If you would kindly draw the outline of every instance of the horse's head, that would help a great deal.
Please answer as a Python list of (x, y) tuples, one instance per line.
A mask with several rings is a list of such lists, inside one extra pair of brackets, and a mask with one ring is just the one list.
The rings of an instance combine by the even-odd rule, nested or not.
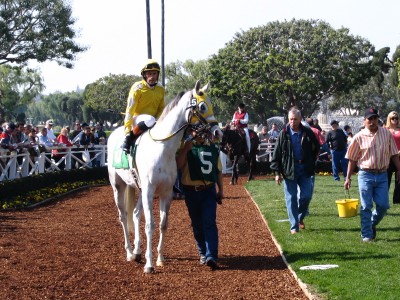
[(192, 92), (192, 97), (190, 101), (187, 113), (187, 119), (190, 125), (195, 128), (203, 130), (210, 130), (213, 135), (220, 138), (222, 137), (222, 132), (219, 127), (218, 122), (215, 118), (211, 102), (207, 96), (207, 94), (210, 88), (210, 83), (206, 84), (204, 87), (200, 88), (201, 83), (197, 80), (195, 87)]

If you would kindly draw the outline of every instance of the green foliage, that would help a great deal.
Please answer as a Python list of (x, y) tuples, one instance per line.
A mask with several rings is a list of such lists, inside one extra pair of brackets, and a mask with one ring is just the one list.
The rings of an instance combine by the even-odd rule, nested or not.
[[(110, 75), (99, 79), (91, 84), (87, 85), (83, 94), (85, 105), (93, 110), (99, 117), (99, 119), (105, 119), (108, 115), (107, 119), (118, 120), (122, 119), (121, 113), (126, 111), (126, 103), (129, 91), (133, 83), (142, 79), (141, 77), (137, 76), (121, 74), (123, 75), (116, 75), (110, 74)], [(107, 113), (108, 109), (118, 112), (115, 114)]]
[(398, 46), (397, 46), (392, 58), (392, 60), (394, 63), (394, 69), (395, 71), (391, 73), (391, 78), (390, 76), (391, 84), (392, 84), (399, 87), (400, 88), (399, 76), (400, 72), (400, 45)]
[[(108, 180), (108, 172), (106, 167), (101, 167), (99, 168), (94, 168), (46, 173), (36, 175), (13, 180), (5, 181), (0, 182), (0, 194), (2, 196), (0, 200), (0, 207), (14, 207), (13, 203), (16, 197), (31, 199), (32, 192), (39, 191), (48, 188), (53, 188), (58, 185), (63, 183), (88, 182), (92, 182), (102, 180)], [(24, 202), (25, 200), (20, 203), (21, 205), (32, 204), (31, 201)]]
[(168, 95), (168, 99), (174, 99), (178, 93), (192, 89), (197, 81), (197, 80), (201, 80), (203, 84), (207, 83), (207, 60), (200, 60), (196, 62), (192, 60), (187, 60), (184, 62), (178, 61), (168, 64), (165, 69), (166, 79), (167, 79), (166, 88)]
[[(316, 176), (315, 189), (310, 206), (310, 215), (305, 218), (306, 229), (295, 235), (290, 234), (287, 214), (284, 197), (283, 186), (276, 185), (273, 179), (251, 181), (246, 186), (267, 222), (270, 230), (279, 244), (288, 263), (302, 282), (306, 284), (314, 293), (318, 293), (319, 299), (397, 299), (400, 292), (400, 287), (392, 275), (400, 272), (400, 266), (398, 262), (400, 247), (398, 240), (398, 216), (400, 212), (400, 206), (394, 204), (377, 228), (377, 241), (368, 244), (361, 242), (360, 229), (360, 216), (349, 218), (339, 218), (337, 206), (335, 200), (344, 199), (343, 182), (339, 183), (335, 182), (332, 176)], [(299, 268), (303, 266), (335, 264), (340, 267), (326, 270), (303, 270)], [(352, 181), (353, 185), (350, 190), (351, 198), (359, 198), (357, 180), (355, 176)], [(390, 191), (390, 200), (393, 193), (393, 184)]]
[(33, 124), (46, 121), (48, 119), (53, 119), (56, 125), (62, 126), (72, 124), (76, 120), (83, 120), (83, 112), (84, 104), (82, 94), (75, 92), (69, 92), (65, 93), (57, 92), (43, 97), (38, 101), (29, 104), (27, 108), (26, 115), (33, 118)]
[[(395, 62), (395, 66), (397, 70), (397, 78), (398, 87), (400, 90), (400, 80), (399, 82), (398, 78), (400, 78), (400, 55)], [(400, 53), (400, 50), (399, 51)]]
[(35, 96), (42, 91), (43, 87), (40, 75), (36, 70), (18, 67), (13, 67), (6, 65), (0, 65), (0, 125), (4, 122), (16, 119), (19, 111), (21, 113), (28, 103), (32, 102)]
[(264, 26), (252, 28), (246, 32), (236, 33), (234, 39), (209, 60), (209, 67), (208, 72), (214, 87), (211, 93), (220, 99), (219, 104), (224, 105), (223, 109), (229, 108), (229, 116), (238, 102), (243, 102), (248, 106), (250, 113), (254, 113), (253, 120), (263, 122), (269, 117), (275, 115), (284, 115), (291, 106), (296, 105), (302, 110), (304, 116), (310, 116), (317, 108), (320, 100), (341, 91), (345, 92), (357, 86), (364, 84), (376, 71), (372, 65), (372, 57), (375, 48), (364, 38), (351, 36), (346, 28), (335, 30), (328, 24), (322, 21), (314, 20), (293, 20), (288, 22), (272, 22)]
[(383, 75), (384, 80), (378, 85), (378, 82), (373, 78), (366, 84), (353, 90), (348, 93), (340, 93), (334, 96), (332, 100), (329, 103), (329, 110), (338, 110), (344, 115), (353, 115), (357, 114), (357, 111), (362, 113), (367, 107), (376, 107), (379, 111), (380, 116), (384, 117), (391, 111), (398, 111), (400, 107), (400, 96), (398, 88), (392, 84), (391, 76), (397, 70), (391, 69), (388, 74)]
[(75, 21), (72, 17), (72, 10), (67, 1), (61, 0), (9, 0), (0, 2), (0, 64), (11, 63), (22, 65), (33, 59), (41, 62), (52, 60), (70, 69), (77, 53), (85, 52), (86, 48), (80, 46), (74, 42), (76, 35), (73, 26)]

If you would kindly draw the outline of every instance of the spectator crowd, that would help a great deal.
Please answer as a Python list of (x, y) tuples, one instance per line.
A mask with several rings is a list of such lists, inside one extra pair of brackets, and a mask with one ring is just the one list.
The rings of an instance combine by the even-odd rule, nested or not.
[[(36, 161), (41, 153), (45, 153), (45, 169), (49, 168), (52, 162), (57, 165), (60, 170), (65, 169), (65, 157), (67, 147), (73, 147), (76, 154), (72, 156), (70, 169), (79, 168), (80, 164), (76, 162), (83, 159), (84, 153), (90, 153), (87, 162), (87, 166), (92, 167), (100, 167), (100, 161), (95, 156), (94, 145), (106, 145), (107, 137), (102, 124), (98, 123), (92, 126), (85, 122), (81, 124), (79, 120), (75, 122), (75, 129), (71, 132), (69, 126), (62, 127), (59, 133), (54, 131), (54, 121), (50, 119), (43, 125), (35, 126), (21, 122), (14, 123), (10, 122), (4, 123), (0, 128), (0, 147), (4, 150), (3, 154), (14, 152), (20, 154), (28, 152), (32, 162)], [(22, 163), (23, 156), (18, 156), (18, 164)], [(6, 162), (2, 159), (3, 166)]]

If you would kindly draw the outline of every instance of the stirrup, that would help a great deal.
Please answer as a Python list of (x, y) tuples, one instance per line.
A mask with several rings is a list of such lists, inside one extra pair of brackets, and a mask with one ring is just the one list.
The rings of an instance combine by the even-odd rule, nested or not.
[(141, 186), (140, 179), (137, 172), (136, 168), (131, 168), (130, 171), (131, 174), (138, 189), (141, 189)]

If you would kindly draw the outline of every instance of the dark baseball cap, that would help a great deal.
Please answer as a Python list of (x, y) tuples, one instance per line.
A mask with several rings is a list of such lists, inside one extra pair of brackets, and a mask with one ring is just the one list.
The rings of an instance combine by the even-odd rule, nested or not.
[(371, 107), (372, 108), (370, 108), (366, 110), (365, 111), (364, 115), (364, 119), (367, 119), (373, 116), (375, 116), (379, 117), (378, 113), (376, 109)]
[(7, 124), (7, 128), (13, 130), (17, 129), (16, 128), (16, 127), (15, 123), (11, 122)]
[(338, 121), (334, 120), (333, 121), (332, 120), (330, 124), (331, 126), (335, 124), (339, 124)]

